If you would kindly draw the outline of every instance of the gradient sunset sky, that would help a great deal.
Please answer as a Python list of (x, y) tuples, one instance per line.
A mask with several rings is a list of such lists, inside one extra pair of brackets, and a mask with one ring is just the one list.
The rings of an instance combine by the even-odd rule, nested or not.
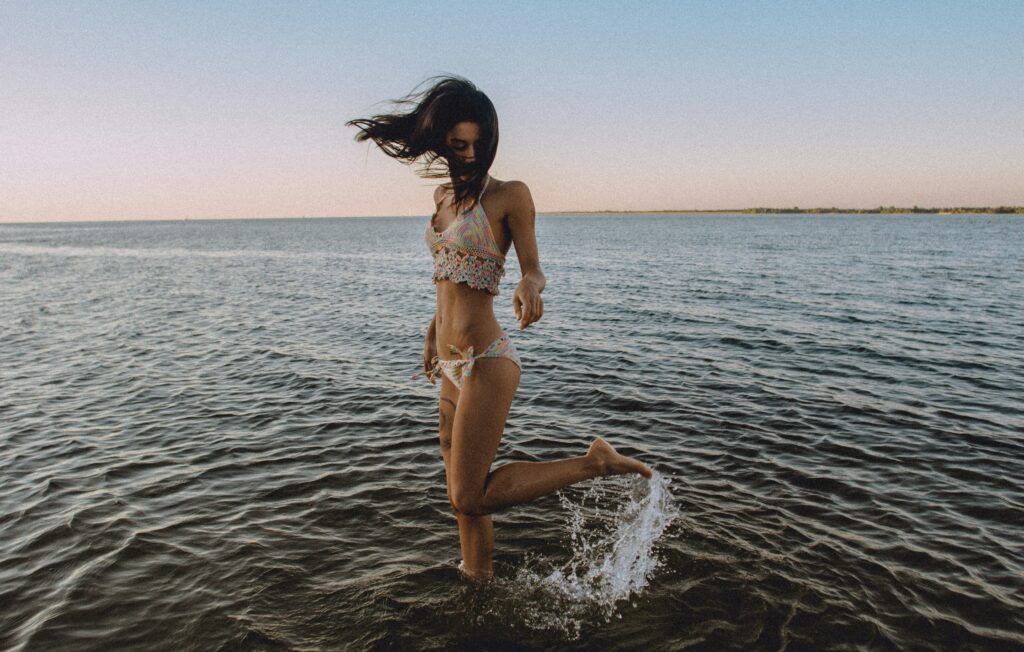
[(502, 136), (492, 175), (529, 184), (538, 211), (717, 209), (756, 207), (1024, 205), (1024, 5), (1023, 1), (607, 2), (117, 2), (0, 1), (0, 221), (403, 215), (430, 215), (433, 184), (368, 144), (356, 144), (344, 121), (378, 112), (429, 76), (451, 72), (469, 78), (491, 97), (499, 112)]

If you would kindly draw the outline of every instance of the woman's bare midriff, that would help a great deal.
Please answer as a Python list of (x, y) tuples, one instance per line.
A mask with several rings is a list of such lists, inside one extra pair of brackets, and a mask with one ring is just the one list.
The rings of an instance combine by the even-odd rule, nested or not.
[(462, 349), (473, 345), (475, 354), (481, 353), (487, 346), (501, 335), (502, 329), (494, 314), (493, 307), (494, 295), (482, 290), (474, 289), (463, 283), (458, 283), (448, 280), (441, 280), (436, 283), (435, 343), (437, 347), (437, 354), (443, 359), (450, 359), (456, 357), (449, 352), (448, 345), (450, 344)]

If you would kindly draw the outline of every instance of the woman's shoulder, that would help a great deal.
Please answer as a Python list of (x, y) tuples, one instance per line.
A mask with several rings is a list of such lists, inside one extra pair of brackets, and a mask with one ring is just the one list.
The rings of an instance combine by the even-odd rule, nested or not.
[[(531, 201), (530, 191), (526, 183), (520, 180), (501, 180), (491, 176), (487, 189), (488, 194), (492, 193), (496, 196), (501, 196), (507, 200), (518, 201)], [(450, 183), (442, 183), (435, 187), (433, 193), (433, 198), (435, 205), (439, 205), (445, 195), (452, 191), (452, 187)]]
[(497, 190), (514, 193), (524, 191), (528, 192), (528, 187), (523, 181), (517, 180), (502, 180), (492, 177), (491, 177), (493, 188)]
[(523, 181), (517, 180), (507, 180), (503, 181), (492, 177), (492, 183), (495, 193), (507, 201), (513, 203), (530, 202), (531, 200), (529, 187)]
[(435, 187), (433, 194), (433, 199), (435, 204), (439, 204), (444, 195), (449, 192), (451, 188), (450, 184), (443, 183)]

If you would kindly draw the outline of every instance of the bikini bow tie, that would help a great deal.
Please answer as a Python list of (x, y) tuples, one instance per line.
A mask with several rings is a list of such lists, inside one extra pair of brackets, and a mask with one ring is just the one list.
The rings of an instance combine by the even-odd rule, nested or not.
[(473, 357), (474, 347), (471, 345), (462, 350), (454, 345), (450, 344), (448, 346), (450, 353), (455, 354), (460, 356), (464, 359), (469, 359)]
[(474, 356), (474, 347), (471, 345), (462, 350), (452, 344), (448, 344), (449, 352), (460, 357), (456, 364), (463, 366), (462, 376), (470, 376), (477, 356)]
[(459, 366), (463, 367), (461, 376), (467, 376), (471, 375), (475, 361), (479, 356), (474, 355), (474, 347), (471, 345), (465, 349), (461, 349), (449, 343), (448, 347), (451, 354), (458, 356), (458, 359), (443, 360), (438, 356), (434, 356), (431, 361), (433, 367), (429, 371), (416, 373), (411, 377), (414, 379), (424, 375), (433, 383), (435, 378), (441, 373), (442, 366)]

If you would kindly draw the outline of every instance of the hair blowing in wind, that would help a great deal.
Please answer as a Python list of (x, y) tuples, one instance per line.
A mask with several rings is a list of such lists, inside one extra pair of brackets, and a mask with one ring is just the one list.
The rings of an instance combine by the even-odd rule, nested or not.
[[(456, 205), (479, 195), (496, 154), (498, 139), (498, 122), (496, 110), (488, 97), (467, 79), (452, 74), (428, 78), (404, 97), (390, 101), (395, 110), (370, 117), (353, 119), (344, 124), (358, 128), (357, 143), (372, 139), (385, 154), (408, 164), (422, 159), (423, 166), (417, 173), (426, 178), (452, 177)], [(474, 122), (480, 127), (480, 135), (475, 158), (471, 163), (465, 163), (447, 146), (446, 135), (459, 122)]]

